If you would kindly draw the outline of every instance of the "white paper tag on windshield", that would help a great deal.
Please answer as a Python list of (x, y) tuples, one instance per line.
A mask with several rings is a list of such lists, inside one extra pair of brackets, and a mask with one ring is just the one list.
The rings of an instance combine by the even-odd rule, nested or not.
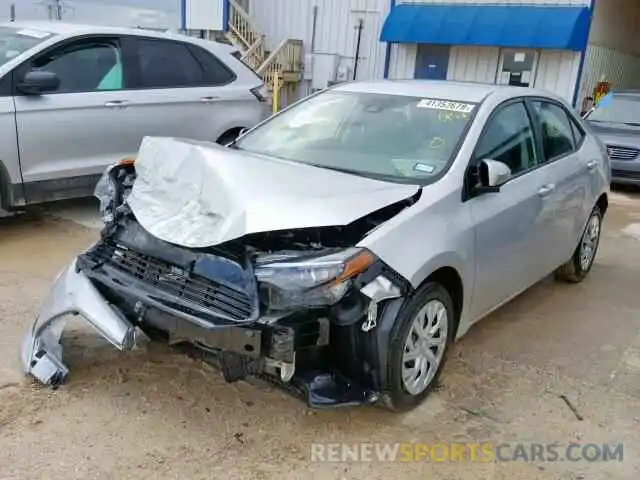
[(450, 101), (431, 99), (422, 99), (417, 106), (419, 108), (425, 108), (441, 110), (453, 111), (458, 112), (469, 113), (474, 110), (474, 105), (470, 104)]
[(20, 30), (16, 33), (19, 35), (26, 36), (34, 38), (41, 39), (48, 37), (50, 34), (49, 32), (37, 31), (38, 30), (22, 29), (24, 30)]

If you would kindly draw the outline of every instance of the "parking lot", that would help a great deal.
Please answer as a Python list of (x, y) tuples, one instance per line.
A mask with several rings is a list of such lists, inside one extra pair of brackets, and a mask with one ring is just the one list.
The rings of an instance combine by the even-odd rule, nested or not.
[[(58, 270), (100, 234), (93, 204), (83, 202), (53, 207), (49, 211), (0, 220), (0, 461), (1, 479), (78, 478), (302, 478), (322, 478), (553, 479), (635, 479), (640, 468), (640, 300), (640, 237), (634, 237), (634, 223), (640, 223), (640, 194), (625, 192), (613, 194), (599, 255), (590, 277), (578, 286), (545, 281), (474, 327), (455, 348), (437, 389), (419, 409), (398, 416), (376, 408), (313, 412), (287, 394), (260, 384), (226, 384), (217, 370), (158, 345), (141, 346), (132, 353), (121, 354), (82, 326), (71, 331), (64, 341), (71, 374), (66, 385), (55, 391), (36, 386), (21, 375), (18, 359), (19, 342)], [(623, 462), (408, 462), (311, 462), (311, 444), (316, 443), (472, 442), (593, 443), (624, 443)]]

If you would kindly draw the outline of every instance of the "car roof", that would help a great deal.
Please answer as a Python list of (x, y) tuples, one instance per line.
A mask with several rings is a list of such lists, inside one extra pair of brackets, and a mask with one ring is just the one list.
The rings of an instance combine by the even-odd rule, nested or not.
[(91, 34), (118, 35), (127, 35), (142, 36), (150, 38), (168, 39), (179, 40), (209, 46), (213, 44), (225, 51), (231, 52), (237, 50), (234, 46), (210, 40), (204, 40), (174, 32), (143, 28), (117, 27), (84, 24), (55, 21), (19, 21), (17, 22), (0, 22), (0, 26), (28, 30), (33, 30), (47, 32), (54, 35), (67, 36), (71, 36)]
[(402, 95), (420, 97), (425, 97), (446, 100), (452, 100), (479, 103), (486, 99), (490, 95), (498, 93), (504, 96), (538, 95), (553, 98), (557, 97), (551, 93), (545, 90), (475, 82), (440, 80), (381, 80), (383, 81), (351, 82), (337, 85), (332, 89), (341, 91)]

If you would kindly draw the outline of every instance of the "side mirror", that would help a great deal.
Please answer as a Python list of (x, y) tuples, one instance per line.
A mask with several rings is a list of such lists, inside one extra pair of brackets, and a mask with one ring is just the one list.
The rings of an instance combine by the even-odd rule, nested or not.
[(21, 92), (27, 95), (39, 95), (45, 93), (54, 91), (58, 89), (60, 85), (60, 80), (55, 73), (47, 71), (36, 71), (29, 71), (17, 85), (17, 89)]
[(482, 159), (478, 166), (478, 177), (479, 183), (475, 190), (480, 194), (487, 193), (494, 193), (499, 191), (501, 186), (509, 180), (512, 174), (509, 166), (502, 162), (489, 159)]

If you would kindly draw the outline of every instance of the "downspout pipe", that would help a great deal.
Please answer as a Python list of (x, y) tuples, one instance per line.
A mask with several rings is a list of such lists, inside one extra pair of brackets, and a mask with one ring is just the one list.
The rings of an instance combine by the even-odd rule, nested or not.
[(573, 99), (572, 103), (574, 108), (578, 107), (579, 96), (581, 87), (584, 70), (589, 42), (589, 36), (593, 19), (595, 12), (596, 0), (591, 0), (590, 3), (589, 10), (590, 14), (588, 22), (588, 32), (587, 39), (580, 53), (580, 60), (576, 82), (574, 89)]
[[(385, 54), (384, 69), (383, 73), (384, 79), (388, 79), (389, 75), (391, 55), (391, 51), (392, 43), (387, 42)], [(390, 0), (389, 9), (389, 14), (391, 14), (391, 11), (395, 8), (396, 4), (396, 0)]]

